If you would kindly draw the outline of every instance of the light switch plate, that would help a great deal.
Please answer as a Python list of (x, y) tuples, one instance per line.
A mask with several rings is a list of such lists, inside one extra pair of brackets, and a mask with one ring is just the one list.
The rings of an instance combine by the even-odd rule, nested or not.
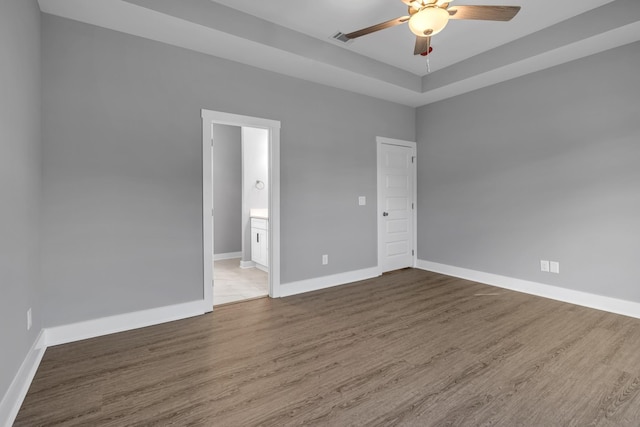
[(364, 196), (359, 196), (358, 198), (358, 202), (360, 206), (362, 206), (366, 205), (366, 197)]
[(559, 262), (551, 261), (550, 264), (550, 272), (553, 273), (559, 274)]

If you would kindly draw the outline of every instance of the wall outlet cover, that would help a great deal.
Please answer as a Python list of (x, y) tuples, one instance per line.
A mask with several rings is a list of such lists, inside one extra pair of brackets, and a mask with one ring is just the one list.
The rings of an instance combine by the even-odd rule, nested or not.
[(322, 255), (322, 263), (323, 265), (327, 265), (328, 263), (328, 255), (326, 254), (324, 255)]
[(550, 265), (548, 260), (541, 260), (540, 263), (540, 268), (542, 272), (549, 272), (550, 270)]

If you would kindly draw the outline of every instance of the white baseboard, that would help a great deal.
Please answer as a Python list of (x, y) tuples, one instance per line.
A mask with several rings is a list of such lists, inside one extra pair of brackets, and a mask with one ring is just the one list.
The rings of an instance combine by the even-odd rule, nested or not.
[(640, 318), (640, 303), (613, 298), (530, 281), (473, 270), (419, 259), (416, 264), (416, 268), (435, 272), (507, 289), (556, 300), (636, 318)]
[(6, 427), (10, 427), (13, 423), (23, 402), (41, 361), (46, 349), (46, 331), (42, 329), (25, 358), (5, 395), (0, 403), (0, 426)]
[(284, 297), (298, 294), (327, 288), (376, 277), (380, 275), (380, 271), (378, 267), (364, 269), (337, 274), (282, 284), (280, 286), (280, 296)]
[(264, 266), (260, 264), (256, 263), (255, 266), (255, 268), (261, 271), (268, 273), (269, 271), (268, 267)]
[(100, 336), (144, 327), (200, 315), (212, 310), (207, 310), (202, 300), (190, 302), (145, 310), (117, 315), (49, 328), (46, 329), (46, 345), (51, 346)]
[(230, 259), (241, 258), (242, 254), (242, 252), (228, 252), (230, 253), (226, 253), (214, 254), (213, 259), (214, 261), (225, 260)]
[(257, 264), (253, 261), (242, 261), (241, 259), (240, 264), (240, 268), (245, 269), (250, 268), (254, 268), (256, 265)]

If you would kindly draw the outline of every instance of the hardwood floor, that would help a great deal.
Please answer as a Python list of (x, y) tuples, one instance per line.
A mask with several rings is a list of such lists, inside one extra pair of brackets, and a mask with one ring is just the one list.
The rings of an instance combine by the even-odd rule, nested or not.
[(440, 426), (640, 426), (640, 320), (522, 294), (428, 272), (410, 269), (350, 285), (282, 299), (259, 299), (216, 309), (212, 314), (48, 349), (17, 419), (16, 426), (65, 425), (124, 426), (132, 425), (261, 426), (303, 425)]

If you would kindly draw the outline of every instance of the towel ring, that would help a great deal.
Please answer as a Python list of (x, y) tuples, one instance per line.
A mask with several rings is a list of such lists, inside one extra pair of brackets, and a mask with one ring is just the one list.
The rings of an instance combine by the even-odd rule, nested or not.
[(257, 180), (255, 186), (258, 190), (260, 190), (264, 189), (265, 185), (263, 181)]

